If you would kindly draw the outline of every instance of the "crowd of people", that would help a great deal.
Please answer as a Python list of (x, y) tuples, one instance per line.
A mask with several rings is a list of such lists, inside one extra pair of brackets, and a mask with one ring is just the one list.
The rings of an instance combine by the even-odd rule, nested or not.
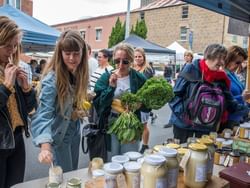
[[(69, 30), (62, 33), (56, 45), (55, 50), (50, 62), (41, 61), (38, 70), (36, 61), (31, 62), (31, 71), (25, 70), (25, 66), (20, 63), (21, 43), (22, 32), (15, 22), (1, 15), (0, 20), (0, 116), (1, 122), (0, 127), (0, 187), (6, 188), (23, 181), (25, 166), (25, 150), (23, 133), (29, 138), (28, 119), (29, 113), (33, 111), (30, 128), (34, 144), (41, 149), (37, 159), (42, 163), (60, 165), (65, 172), (77, 169), (81, 136), (80, 131), (80, 120), (87, 115), (82, 109), (82, 102), (89, 99), (88, 90), (94, 91), (93, 107), (101, 125), (106, 128), (113, 118), (119, 117), (119, 112), (112, 108), (112, 101), (120, 98), (123, 93), (127, 92), (136, 93), (149, 78), (153, 77), (155, 72), (152, 65), (147, 62), (145, 51), (141, 48), (134, 48), (127, 44), (116, 45), (112, 55), (109, 50), (103, 49), (98, 52), (97, 61), (91, 56), (91, 47), (86, 43), (78, 32)], [(187, 138), (194, 136), (199, 137), (212, 131), (222, 132), (224, 128), (232, 129), (248, 118), (248, 105), (247, 101), (250, 97), (250, 93), (246, 90), (246, 65), (247, 55), (241, 47), (233, 46), (227, 49), (221, 44), (211, 44), (206, 47), (203, 59), (193, 60), (193, 54), (189, 51), (184, 54), (185, 63), (179, 73), (174, 86), (174, 97), (169, 104), (172, 110), (169, 125), (173, 125), (173, 137), (179, 139), (181, 143), (186, 142)], [(140, 140), (135, 140), (131, 142), (121, 144), (113, 133), (108, 143), (111, 156), (122, 154), (129, 151), (138, 151), (142, 153), (149, 148), (149, 135), (148, 121), (151, 114), (151, 109), (147, 109), (143, 105), (134, 113), (145, 127)], [(205, 112), (204, 123), (201, 122), (204, 114), (197, 113), (197, 119), (193, 118), (196, 114), (189, 114), (190, 101), (197, 95), (202, 94), (202, 87), (206, 87), (213, 92), (212, 102), (217, 100), (214, 111)], [(167, 81), (172, 79), (173, 71), (167, 66), (164, 75)], [(31, 79), (38, 79), (41, 81), (36, 88), (31, 87)], [(212, 110), (209, 105), (207, 110)], [(33, 76), (29, 77), (29, 71)]]

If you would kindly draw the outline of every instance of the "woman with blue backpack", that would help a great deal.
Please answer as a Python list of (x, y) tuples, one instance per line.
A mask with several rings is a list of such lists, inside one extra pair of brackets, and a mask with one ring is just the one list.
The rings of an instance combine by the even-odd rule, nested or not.
[[(237, 46), (232, 46), (228, 48), (228, 52), (225, 61), (225, 71), (231, 82), (231, 86), (230, 90), (235, 100), (239, 103), (243, 105), (247, 105), (246, 104), (245, 100), (250, 98), (250, 94), (245, 91), (245, 87), (238, 78), (236, 74), (236, 72), (244, 61), (247, 59), (247, 55), (245, 51), (241, 47)], [(232, 128), (235, 126), (237, 126), (244, 120), (242, 114), (229, 113), (228, 120), (226, 124), (228, 128)]]
[(181, 144), (182, 143), (186, 142), (187, 138), (192, 137), (194, 133), (196, 137), (200, 137), (204, 134), (208, 134), (212, 131), (218, 131), (223, 128), (220, 124), (227, 121), (228, 117), (228, 113), (247, 113), (248, 109), (243, 105), (239, 104), (233, 97), (230, 91), (231, 84), (230, 80), (223, 69), (227, 53), (227, 49), (223, 46), (219, 44), (212, 44), (207, 46), (204, 53), (204, 59), (195, 60), (192, 64), (188, 64), (179, 75), (174, 88), (175, 96), (169, 104), (172, 111), (170, 122), (173, 126), (174, 138), (180, 139)]

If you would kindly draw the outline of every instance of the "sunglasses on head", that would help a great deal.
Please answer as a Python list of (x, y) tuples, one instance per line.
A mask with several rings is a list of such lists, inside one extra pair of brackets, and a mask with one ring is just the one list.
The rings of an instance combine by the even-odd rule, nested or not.
[(128, 62), (130, 61), (126, 60), (115, 59), (113, 60), (114, 64), (120, 64), (121, 63), (126, 65), (130, 63)]

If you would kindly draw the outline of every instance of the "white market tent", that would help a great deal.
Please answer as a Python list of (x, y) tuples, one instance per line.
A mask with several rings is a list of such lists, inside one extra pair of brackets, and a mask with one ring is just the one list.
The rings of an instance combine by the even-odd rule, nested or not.
[(187, 52), (187, 49), (186, 49), (177, 42), (176, 41), (174, 42), (168, 46), (166, 47), (171, 50), (175, 50), (176, 52), (176, 64), (184, 64), (184, 54), (186, 50)]

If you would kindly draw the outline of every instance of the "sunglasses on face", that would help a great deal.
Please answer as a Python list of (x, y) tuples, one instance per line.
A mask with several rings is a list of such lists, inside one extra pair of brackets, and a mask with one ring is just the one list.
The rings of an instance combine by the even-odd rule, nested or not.
[(129, 64), (129, 62), (130, 61), (126, 60), (115, 59), (113, 60), (114, 64), (120, 64), (121, 63), (125, 65)]

